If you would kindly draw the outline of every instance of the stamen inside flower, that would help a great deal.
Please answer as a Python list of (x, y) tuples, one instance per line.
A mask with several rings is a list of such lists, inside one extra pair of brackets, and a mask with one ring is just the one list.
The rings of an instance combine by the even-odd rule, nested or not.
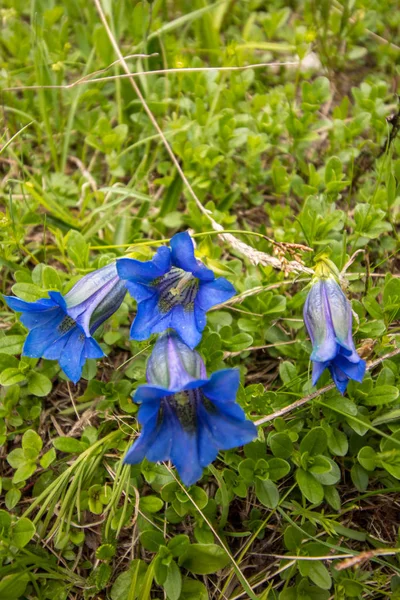
[(76, 323), (74, 319), (67, 315), (64, 318), (58, 327), (58, 331), (63, 334), (66, 333), (76, 326)]
[(174, 411), (184, 430), (190, 433), (194, 433), (197, 427), (196, 408), (197, 403), (202, 402), (204, 397), (200, 389), (194, 389), (177, 393), (172, 396), (164, 397), (163, 400), (164, 405), (168, 405), (168, 407)]
[(199, 286), (199, 281), (190, 273), (174, 266), (170, 271), (161, 277), (157, 278), (153, 283), (159, 294), (159, 298), (158, 305), (161, 312), (166, 313), (170, 311), (174, 306), (183, 305), (188, 310), (193, 309), (193, 304), (197, 294)]

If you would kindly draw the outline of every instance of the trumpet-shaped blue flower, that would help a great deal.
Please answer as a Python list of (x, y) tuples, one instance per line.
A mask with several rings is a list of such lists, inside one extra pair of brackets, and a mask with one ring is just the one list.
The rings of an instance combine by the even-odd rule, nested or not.
[(219, 450), (226, 450), (251, 442), (257, 435), (256, 427), (251, 421), (247, 420), (243, 411), (236, 401), (236, 396), (239, 384), (239, 372), (235, 369), (220, 370), (207, 377), (204, 363), (199, 354), (184, 344), (174, 332), (162, 335), (156, 343), (147, 366), (147, 378), (148, 384), (139, 386), (134, 396), (134, 401), (140, 404), (138, 419), (142, 426), (141, 435), (125, 455), (124, 462), (130, 464), (141, 462), (145, 457), (152, 462), (171, 460), (176, 467), (183, 482), (187, 485), (191, 485), (201, 478), (203, 469), (215, 460)]
[(174, 329), (188, 346), (193, 349), (200, 341), (206, 322), (205, 314), (210, 308), (231, 298), (235, 293), (234, 287), (224, 278), (215, 278), (214, 273), (195, 257), (193, 243), (187, 231), (175, 235), (170, 241), (170, 248), (160, 247), (152, 260), (145, 262), (129, 258), (118, 259), (117, 264), (118, 273), (121, 279), (127, 280), (126, 287), (138, 304), (137, 314), (132, 324), (130, 335), (134, 340), (145, 340), (153, 333), (160, 333), (169, 328)]
[(365, 361), (360, 358), (356, 351), (352, 337), (352, 313), (351, 306), (333, 275), (328, 277), (315, 280), (307, 297), (304, 308), (304, 321), (313, 345), (311, 357), (313, 364), (312, 382), (314, 386), (324, 370), (328, 368), (339, 391), (344, 395), (349, 379), (361, 382), (364, 376), (366, 366)]
[(83, 366), (87, 360), (104, 356), (102, 349), (92, 336), (96, 329), (119, 308), (126, 293), (125, 284), (119, 279), (114, 262), (81, 278), (65, 296), (58, 292), (49, 292), (49, 297), (33, 302), (28, 302), (12, 296), (5, 297), (8, 306), (21, 314), (20, 321), (30, 330), (23, 348), (23, 355), (30, 357), (58, 360), (61, 368), (68, 377), (75, 383), (80, 379)]

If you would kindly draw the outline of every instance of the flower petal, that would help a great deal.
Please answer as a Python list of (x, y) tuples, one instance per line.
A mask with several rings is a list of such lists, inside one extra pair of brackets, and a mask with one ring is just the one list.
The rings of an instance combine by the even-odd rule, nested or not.
[(236, 397), (240, 382), (240, 373), (238, 369), (223, 369), (212, 374), (208, 383), (201, 388), (206, 397), (220, 405), (229, 403), (233, 403), (236, 401)]
[(215, 305), (225, 302), (235, 295), (236, 291), (234, 287), (227, 279), (220, 277), (211, 282), (201, 283), (196, 298), (195, 303), (205, 311), (207, 311)]
[(61, 309), (57, 309), (54, 313), (52, 319), (46, 322), (46, 324), (42, 327), (36, 327), (31, 330), (25, 341), (23, 349), (23, 355), (34, 358), (38, 358), (42, 357), (45, 350), (70, 330), (62, 332), (59, 329), (66, 316)]
[(150, 286), (151, 285), (144, 284), (128, 281), (126, 281), (125, 284), (128, 291), (131, 296), (135, 299), (137, 303), (139, 303), (152, 297), (156, 295), (156, 289)]
[(313, 361), (312, 380), (312, 386), (316, 385), (317, 382), (324, 371), (329, 365), (329, 361), (325, 362), (321, 362)]
[(190, 349), (179, 337), (175, 332), (168, 332), (158, 338), (151, 355), (147, 363), (146, 377), (148, 382), (158, 385), (170, 390), (181, 390), (190, 382), (206, 378), (206, 371), (204, 363), (200, 355), (196, 352)]
[(148, 339), (153, 332), (153, 328), (165, 317), (160, 312), (158, 308), (158, 301), (157, 296), (152, 296), (152, 297), (139, 303), (137, 313), (131, 326), (130, 335), (131, 339), (139, 340), (140, 341)]
[(177, 470), (183, 483), (187, 486), (194, 485), (202, 476), (203, 472), (203, 468), (200, 463), (198, 446), (196, 433), (188, 432), (184, 430), (176, 418), (175, 427), (175, 435), (171, 450), (170, 458)]
[(136, 390), (133, 398), (136, 403), (142, 403), (156, 401), (161, 399), (165, 396), (171, 395), (174, 393), (160, 386), (144, 384), (139, 386)]
[(123, 462), (126, 464), (136, 464), (142, 461), (145, 457), (146, 453), (156, 437), (157, 433), (157, 425), (155, 419), (144, 426), (139, 437), (135, 442), (130, 448), (124, 457)]
[(117, 259), (117, 268), (118, 274), (121, 279), (130, 280), (137, 283), (149, 283), (153, 280), (165, 274), (171, 268), (171, 252), (169, 248), (162, 246), (157, 251), (152, 260), (148, 261), (141, 261), (130, 258), (123, 258)]
[(59, 363), (61, 368), (71, 381), (76, 384), (79, 380), (81, 376), (83, 366), (85, 362), (85, 357), (84, 353), (85, 345), (85, 336), (79, 328), (76, 328), (71, 334), (64, 348), (64, 350), (60, 358)]
[(249, 420), (238, 420), (227, 417), (218, 410), (210, 412), (202, 405), (198, 405), (199, 426), (206, 426), (213, 438), (215, 446), (219, 449), (226, 450), (247, 444), (254, 440), (257, 436), (257, 429), (253, 422)]
[(343, 396), (346, 390), (349, 380), (348, 376), (338, 367), (333, 364), (332, 363), (329, 367), (332, 377), (336, 386)]
[(319, 362), (325, 362), (334, 358), (338, 351), (338, 346), (330, 315), (327, 295), (322, 281), (318, 280), (312, 286), (305, 303), (303, 312), (305, 324), (311, 339), (313, 346), (313, 351), (311, 355), (311, 360)]
[(358, 382), (362, 382), (363, 378), (365, 374), (366, 367), (366, 363), (363, 359), (359, 359), (358, 363), (355, 363), (349, 360), (345, 357), (339, 354), (333, 361), (333, 365), (338, 368), (349, 378)]
[(85, 357), (88, 359), (97, 359), (101, 358), (105, 355), (102, 349), (96, 340), (90, 337), (89, 339), (88, 336), (85, 340)]
[(340, 286), (333, 277), (324, 281), (325, 292), (328, 300), (330, 313), (337, 342), (346, 349), (352, 353), (356, 354), (354, 343), (352, 337), (352, 312), (350, 303), (343, 292)]
[(201, 341), (201, 333), (197, 328), (194, 310), (178, 305), (172, 309), (172, 315), (170, 327), (176, 330), (176, 331), (183, 341), (191, 349), (195, 348)]
[(187, 231), (174, 235), (170, 242), (171, 252), (172, 264), (177, 267), (190, 272), (196, 277), (202, 281), (213, 281), (215, 277), (214, 273), (204, 265), (201, 261), (197, 260), (194, 254), (194, 247), (192, 239)]

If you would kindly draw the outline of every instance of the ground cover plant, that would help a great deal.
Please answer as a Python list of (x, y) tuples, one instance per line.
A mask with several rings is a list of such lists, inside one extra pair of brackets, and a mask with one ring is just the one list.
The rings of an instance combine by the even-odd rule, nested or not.
[(399, 102), (400, 14), (395, 0), (313, 1), (211, 0), (88, 0), (1, 1), (0, 80), (2, 125), (0, 147), (0, 386), (1, 501), (0, 512), (0, 598), (5, 600), (176, 599), (340, 600), (348, 598), (400, 598), (399, 528), (400, 470), (400, 280), (398, 251), (400, 211)]

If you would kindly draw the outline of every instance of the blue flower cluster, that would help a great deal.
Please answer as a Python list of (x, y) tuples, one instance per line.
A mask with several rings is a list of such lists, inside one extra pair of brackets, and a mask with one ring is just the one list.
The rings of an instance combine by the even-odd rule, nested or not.
[[(201, 477), (203, 468), (215, 460), (219, 450), (227, 450), (249, 442), (257, 436), (255, 425), (246, 418), (236, 399), (240, 376), (236, 369), (220, 370), (208, 377), (203, 360), (195, 348), (201, 340), (206, 323), (206, 312), (211, 308), (230, 299), (235, 293), (234, 287), (224, 278), (218, 278), (195, 256), (193, 241), (186, 231), (172, 237), (169, 247), (160, 247), (150, 261), (122, 258), (85, 276), (64, 296), (57, 292), (49, 292), (49, 297), (35, 302), (27, 302), (15, 297), (5, 297), (8, 306), (21, 314), (20, 320), (29, 330), (22, 353), (30, 357), (57, 360), (64, 373), (75, 383), (80, 379), (86, 360), (104, 356), (103, 350), (92, 336), (98, 327), (118, 309), (128, 291), (137, 302), (137, 313), (130, 328), (131, 339), (146, 340), (153, 334), (160, 334), (147, 365), (146, 384), (138, 387), (133, 399), (140, 405), (138, 417), (143, 430), (123, 460), (130, 465), (146, 459), (153, 461), (172, 460), (186, 486), (191, 485)], [(361, 382), (367, 365), (357, 354), (352, 337), (352, 313), (350, 304), (337, 281), (334, 265), (326, 259), (318, 263), (304, 307), (304, 321), (313, 345), (311, 357), (313, 364), (312, 384), (316, 384), (325, 369), (329, 370), (339, 391), (344, 394), (350, 379)]]
[(29, 303), (15, 297), (5, 297), (8, 306), (21, 314), (20, 320), (30, 330), (22, 350), (25, 356), (58, 360), (62, 370), (75, 383), (79, 381), (86, 359), (104, 357), (102, 349), (92, 336), (99, 326), (118, 309), (128, 291), (137, 303), (137, 313), (131, 328), (131, 339), (146, 340), (150, 335), (164, 333), (158, 339), (148, 362), (147, 373), (147, 385), (139, 386), (133, 399), (140, 404), (139, 421), (143, 426), (140, 436), (126, 455), (125, 462), (132, 464), (142, 461), (144, 457), (152, 461), (172, 460), (184, 483), (189, 486), (201, 477), (203, 469), (215, 459), (220, 449), (229, 449), (249, 442), (257, 436), (256, 426), (246, 418), (236, 399), (240, 373), (235, 368), (219, 371), (207, 377), (204, 362), (194, 349), (200, 341), (206, 324), (206, 312), (215, 305), (225, 302), (235, 294), (235, 288), (224, 278), (215, 278), (214, 273), (195, 257), (193, 243), (188, 232), (176, 234), (171, 240), (170, 247), (160, 247), (152, 260), (144, 262), (130, 258), (122, 258), (105, 267), (85, 276), (64, 296), (57, 292), (49, 292), (49, 298)]

